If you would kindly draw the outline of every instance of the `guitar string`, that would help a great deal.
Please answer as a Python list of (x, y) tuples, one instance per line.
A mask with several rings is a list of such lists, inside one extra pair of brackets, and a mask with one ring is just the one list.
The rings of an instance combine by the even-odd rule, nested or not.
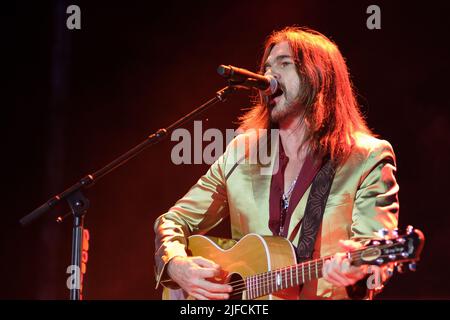
[[(256, 290), (256, 288), (260, 288), (268, 286), (277, 287), (277, 282), (276, 284), (277, 276), (277, 272), (279, 276), (281, 273), (281, 279), (279, 280), (281, 283), (286, 282), (289, 277), (286, 273), (287, 270), (286, 268), (283, 268), (276, 272), (274, 271), (270, 272), (267, 277), (260, 282), (254, 283), (249, 284), (248, 287), (245, 283), (245, 280), (235, 281), (240, 283), (233, 284), (233, 295), (239, 294), (244, 291), (247, 290), (247, 291)], [(310, 278), (310, 275), (316, 273), (315, 269), (314, 272), (306, 272), (306, 277)], [(316, 264), (319, 268), (322, 266), (322, 262)], [(320, 269), (317, 273), (322, 272)], [(296, 267), (291, 267), (292, 269)], [(285, 269), (286, 271), (281, 271)], [(278, 289), (281, 290), (283, 289)]]
[[(299, 283), (293, 284), (292, 267), (288, 275), (288, 269), (282, 268), (277, 274), (273, 273), (267, 277), (262, 279), (264, 281), (255, 281), (255, 283), (251, 283), (248, 285), (245, 284), (245, 280), (241, 280), (241, 283), (238, 283), (233, 286), (233, 290), (238, 290), (235, 292), (239, 293), (246, 290), (251, 291), (255, 291), (257, 290), (263, 292), (266, 288), (270, 289), (272, 287), (278, 288), (279, 285), (276, 283), (280, 283), (281, 288), (275, 291), (283, 290), (283, 284), (289, 280), (287, 279), (291, 279), (291, 285), (288, 284), (286, 288), (301, 284)], [(314, 274), (322, 274), (322, 262), (317, 264), (317, 268), (312, 270), (308, 269), (305, 274), (303, 267), (302, 274), (302, 278), (307, 278), (311, 281), (314, 277), (315, 279)], [(298, 278), (298, 269), (296, 275)], [(286, 271), (280, 271), (285, 270)]]
[[(330, 256), (326, 256), (317, 260), (314, 260), (301, 263), (296, 265), (284, 267), (274, 270), (264, 273), (251, 276), (251, 277), (260, 276), (264, 274), (274, 273), (278, 271), (279, 269), (280, 271), (282, 270), (290, 268), (301, 268), (310, 267), (310, 265), (316, 265), (316, 263), (315, 261), (322, 263), (323, 260), (328, 260), (332, 258), (333, 257), (331, 254)], [(244, 282), (246, 280), (241, 279), (239, 280), (238, 280), (228, 283), (229, 285), (240, 282)], [(352, 252), (351, 255), (360, 253), (355, 251), (356, 252)], [(357, 257), (353, 257), (351, 258), (355, 258)]]
[[(245, 291), (255, 291), (257, 287), (261, 285), (262, 283), (265, 287), (265, 285), (274, 284), (272, 280), (274, 280), (271, 276), (271, 280), (253, 284), (250, 284), (249, 288), (245, 283), (245, 280), (241, 280), (242, 283), (232, 287), (237, 289), (233, 290), (230, 296), (234, 296), (235, 295), (240, 294)], [(281, 283), (282, 283), (288, 279), (282, 275), (281, 278)], [(271, 293), (266, 293), (268, 294), (260, 294), (254, 298), (270, 294)], [(281, 288), (276, 290), (277, 291), (272, 291), (274, 292), (286, 289), (288, 288), (283, 289), (281, 284)], [(385, 257), (390, 255), (382, 255), (378, 257)], [(275, 284), (275, 288), (277, 288), (276, 282)], [(257, 291), (261, 291), (263, 290), (259, 290)]]
[[(388, 244), (386, 245), (380, 245), (368, 246), (362, 249), (355, 250), (350, 252), (350, 258), (353, 259), (360, 259), (360, 256), (361, 258), (363, 252), (370, 248), (379, 248), (383, 249), (393, 245), (392, 244)], [(322, 263), (322, 261), (331, 259), (334, 255), (330, 255), (322, 258), (301, 263), (296, 265), (284, 267), (277, 269), (277, 270), (281, 270), (289, 268), (296, 268), (304, 266), (308, 266), (308, 268), (313, 264), (315, 265), (317, 260), (318, 261)], [(227, 284), (232, 284), (236, 283), (245, 282), (245, 280), (241, 279), (229, 283)], [(252, 277), (264, 274), (266, 274), (267, 273), (263, 273), (261, 274), (257, 274), (252, 276)], [(276, 270), (273, 270), (269, 272), (273, 274)]]
[[(328, 256), (316, 261), (317, 263), (313, 261), (306, 262), (295, 266), (289, 266), (268, 272), (266, 277), (262, 276), (263, 274), (258, 274), (251, 277), (260, 276), (263, 278), (261, 282), (253, 283), (249, 284), (248, 288), (251, 290), (256, 289), (256, 287), (269, 285), (274, 283), (279, 275), (281, 274), (280, 282), (285, 282), (289, 276), (288, 277), (287, 273), (290, 268), (290, 274), (294, 268), (297, 269), (297, 274), (299, 267), (303, 269), (302, 273), (304, 272), (306, 267), (313, 272), (309, 271), (305, 274), (309, 276), (312, 274), (321, 272), (321, 270), (316, 272), (317, 266), (321, 269), (323, 262), (329, 260), (334, 256)], [(247, 286), (244, 279), (243, 279), (228, 283), (228, 284), (232, 284), (233, 289), (245, 289)], [(314, 264), (313, 270), (309, 267)], [(275, 282), (275, 287), (277, 286)]]
[[(277, 282), (275, 282), (280, 275), (281, 279), (277, 280), (281, 283), (282, 288), (283, 282), (287, 282), (287, 280), (292, 273), (292, 269), (297, 267), (294, 266), (290, 267), (279, 268), (277, 272), (273, 271), (270, 273), (266, 273), (269, 275), (265, 278), (259, 279), (264, 281), (255, 281), (255, 283), (246, 284), (244, 278), (238, 281), (234, 281), (233, 289), (238, 290), (243, 289), (242, 291), (238, 291), (238, 293), (247, 290), (253, 290), (260, 289), (257, 291), (263, 291), (266, 287), (270, 288), (270, 286), (277, 288)], [(311, 270), (309, 267), (305, 277), (311, 279), (311, 274), (315, 274), (322, 273), (321, 267), (324, 261), (328, 260), (326, 256), (322, 261), (318, 261), (317, 266), (318, 268)], [(306, 265), (312, 263), (305, 263), (302, 272), (302, 278), (305, 278), (304, 270)], [(390, 255), (382, 255), (378, 257), (385, 257)], [(291, 275), (291, 285), (293, 280)], [(296, 272), (298, 273), (298, 267)], [(289, 271), (290, 274), (288, 274), (288, 269)], [(316, 269), (321, 268), (318, 270)], [(316, 263), (313, 264), (316, 265)]]

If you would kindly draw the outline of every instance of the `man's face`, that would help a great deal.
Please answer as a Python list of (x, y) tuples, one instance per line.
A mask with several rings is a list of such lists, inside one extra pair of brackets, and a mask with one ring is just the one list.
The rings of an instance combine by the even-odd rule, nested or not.
[(278, 92), (271, 96), (269, 96), (269, 102), (270, 114), (272, 121), (279, 122), (292, 115), (297, 114), (302, 110), (299, 102), (300, 84), (300, 79), (297, 72), (296, 67), (289, 44), (285, 40), (275, 45), (272, 49), (264, 65), (265, 75), (273, 75), (278, 81), (282, 92)]

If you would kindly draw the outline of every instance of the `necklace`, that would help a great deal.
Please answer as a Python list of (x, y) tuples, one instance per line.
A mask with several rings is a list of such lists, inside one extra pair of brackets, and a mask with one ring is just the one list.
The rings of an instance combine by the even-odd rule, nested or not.
[(291, 185), (286, 193), (283, 193), (282, 198), (285, 203), (286, 203), (286, 208), (289, 204), (289, 201), (294, 188), (297, 180), (297, 178), (295, 178)]
[(281, 199), (281, 203), (280, 222), (279, 234), (280, 236), (283, 234), (284, 230), (285, 219), (288, 207), (289, 207), (289, 201), (297, 180), (297, 178), (296, 177), (285, 194), (284, 192)]

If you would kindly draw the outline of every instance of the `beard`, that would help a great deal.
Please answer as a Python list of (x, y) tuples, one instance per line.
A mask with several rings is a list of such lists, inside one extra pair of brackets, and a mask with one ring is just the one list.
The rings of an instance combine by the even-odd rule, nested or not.
[(284, 94), (284, 99), (276, 104), (272, 101), (269, 105), (270, 114), (270, 118), (272, 122), (278, 123), (282, 121), (291, 116), (297, 115), (301, 113), (301, 107), (298, 98), (290, 100)]

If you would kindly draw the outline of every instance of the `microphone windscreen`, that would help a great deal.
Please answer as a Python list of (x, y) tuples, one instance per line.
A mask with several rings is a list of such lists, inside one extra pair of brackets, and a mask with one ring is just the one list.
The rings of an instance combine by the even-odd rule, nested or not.
[(230, 77), (231, 73), (231, 68), (227, 66), (223, 65), (220, 65), (217, 69), (218, 74), (226, 78)]

